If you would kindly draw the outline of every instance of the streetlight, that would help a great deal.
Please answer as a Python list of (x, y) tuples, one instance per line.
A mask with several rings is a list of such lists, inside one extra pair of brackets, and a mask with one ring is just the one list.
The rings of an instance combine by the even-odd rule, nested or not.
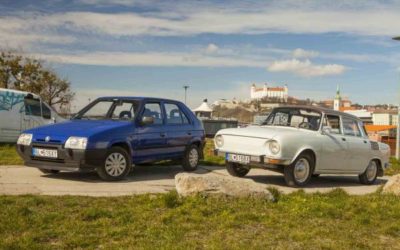
[[(397, 126), (396, 143), (396, 159), (399, 160), (400, 158), (400, 104), (399, 102), (398, 109), (398, 113)], [(398, 36), (396, 37), (391, 38), (396, 41), (400, 41), (400, 36)]]
[(185, 105), (187, 102), (187, 91), (190, 86), (186, 85), (183, 86), (183, 87), (185, 91)]

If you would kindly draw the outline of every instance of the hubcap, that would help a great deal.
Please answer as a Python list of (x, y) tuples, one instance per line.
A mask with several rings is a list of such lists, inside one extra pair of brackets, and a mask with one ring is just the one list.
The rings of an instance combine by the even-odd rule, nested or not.
[(199, 158), (198, 152), (197, 150), (193, 148), (193, 150), (192, 148), (189, 154), (189, 162), (191, 167), (193, 167), (197, 166), (198, 162), (198, 158)]
[(308, 177), (310, 172), (310, 167), (309, 163), (306, 159), (302, 158), (301, 159), (297, 161), (295, 166), (294, 169), (294, 176), (297, 182), (301, 183), (307, 180)]
[(107, 158), (105, 162), (105, 169), (108, 175), (116, 177), (119, 176), (126, 170), (127, 164), (125, 157), (120, 153), (111, 153)]
[(371, 161), (367, 169), (366, 174), (368, 181), (373, 181), (376, 176), (377, 172), (377, 166), (375, 161)]

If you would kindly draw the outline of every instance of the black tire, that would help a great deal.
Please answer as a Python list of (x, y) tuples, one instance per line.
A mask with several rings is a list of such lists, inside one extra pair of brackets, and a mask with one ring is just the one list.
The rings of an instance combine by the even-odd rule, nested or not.
[(42, 173), (47, 174), (57, 174), (61, 171), (59, 170), (53, 170), (43, 169), (39, 169)]
[(247, 175), (249, 173), (250, 169), (249, 167), (245, 167), (242, 165), (237, 163), (227, 162), (226, 164), (226, 168), (229, 174), (236, 177), (243, 177)]
[[(379, 169), (379, 165), (377, 161), (373, 160), (369, 162), (369, 164), (365, 171), (365, 172), (360, 175), (359, 174), (359, 179), (360, 183), (366, 185), (370, 185), (374, 184), (378, 176)], [(372, 166), (372, 170), (371, 168)]]
[(118, 181), (124, 179), (129, 173), (131, 169), (132, 165), (131, 157), (125, 149), (120, 147), (113, 147), (109, 149), (105, 157), (102, 165), (96, 169), (97, 173), (102, 180), (107, 181)]
[[(311, 155), (306, 153), (301, 153), (291, 165), (284, 167), (284, 176), (286, 184), (291, 187), (302, 187), (307, 185), (310, 180), (311, 179), (315, 164), (315, 160), (314, 159)], [(296, 164), (301, 164), (301, 162), (299, 161), (302, 161), (304, 165), (306, 160), (309, 166), (303, 165), (303, 169), (307, 169), (301, 179), (298, 176), (296, 179), (295, 170), (302, 167), (301, 166)]]
[(189, 172), (194, 171), (197, 169), (200, 159), (200, 151), (197, 145), (191, 144), (193, 145), (188, 146), (186, 150), (185, 151), (184, 156), (182, 160), (182, 166), (184, 170)]

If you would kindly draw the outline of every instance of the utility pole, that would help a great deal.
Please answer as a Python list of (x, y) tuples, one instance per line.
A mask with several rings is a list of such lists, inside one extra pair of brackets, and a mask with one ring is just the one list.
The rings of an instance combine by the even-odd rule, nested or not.
[[(399, 160), (400, 160), (400, 103), (399, 101), (398, 106), (397, 125), (396, 142), (396, 159)], [(400, 36), (396, 37), (391, 38), (394, 39), (392, 40), (400, 41)], [(400, 97), (400, 91), (399, 93), (399, 99)]]
[(185, 98), (184, 101), (185, 99), (184, 103), (187, 104), (187, 90), (191, 87), (189, 85), (185, 85), (183, 86), (185, 93)]

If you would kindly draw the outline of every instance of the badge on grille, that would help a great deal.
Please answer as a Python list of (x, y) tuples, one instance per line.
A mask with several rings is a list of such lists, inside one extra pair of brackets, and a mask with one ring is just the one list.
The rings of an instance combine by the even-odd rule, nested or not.
[(51, 138), (49, 137), (51, 136), (46, 136), (45, 138), (45, 142), (49, 142)]

